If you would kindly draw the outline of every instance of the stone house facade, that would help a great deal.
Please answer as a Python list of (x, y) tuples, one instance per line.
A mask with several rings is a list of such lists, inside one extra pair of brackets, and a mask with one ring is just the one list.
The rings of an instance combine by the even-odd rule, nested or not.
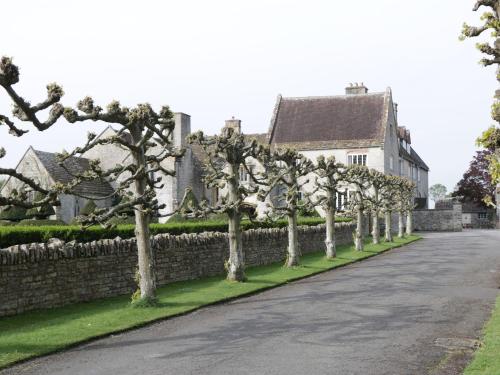
[[(334, 156), (336, 160), (346, 165), (360, 164), (387, 174), (405, 176), (412, 180), (416, 185), (415, 195), (416, 201), (421, 208), (428, 207), (428, 178), (429, 168), (412, 147), (410, 133), (405, 127), (399, 126), (397, 112), (397, 105), (393, 101), (391, 88), (387, 88), (385, 92), (369, 93), (366, 86), (356, 84), (345, 88), (345, 95), (318, 97), (295, 97), (289, 98), (278, 96), (268, 134), (270, 144), (274, 147), (294, 147), (314, 162), (320, 154), (326, 157)], [(339, 207), (341, 210), (343, 200), (347, 198), (346, 194), (339, 196)], [(304, 189), (313, 189), (312, 185)]]

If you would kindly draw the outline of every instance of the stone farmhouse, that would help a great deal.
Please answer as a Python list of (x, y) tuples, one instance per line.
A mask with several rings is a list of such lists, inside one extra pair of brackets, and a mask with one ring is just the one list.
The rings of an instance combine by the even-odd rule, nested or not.
[[(347, 165), (360, 164), (387, 174), (407, 176), (417, 184), (415, 199), (419, 207), (427, 208), (429, 168), (412, 147), (410, 131), (398, 124), (397, 105), (393, 102), (391, 89), (378, 93), (368, 93), (366, 86), (355, 84), (346, 88), (345, 95), (318, 97), (284, 97), (278, 95), (268, 133), (245, 135), (271, 147), (293, 147), (314, 161), (319, 155), (332, 156)], [(179, 206), (186, 188), (190, 187), (198, 199), (206, 199), (214, 203), (223, 192), (207, 188), (203, 182), (203, 166), (207, 161), (203, 152), (198, 146), (188, 145), (185, 138), (191, 133), (191, 120), (189, 114), (175, 113), (175, 129), (173, 135), (173, 147), (186, 149), (184, 157), (164, 161), (164, 167), (176, 170), (176, 177), (163, 177), (164, 186), (157, 191), (159, 202), (167, 204), (163, 214), (171, 212)], [(70, 222), (81, 210), (89, 200), (94, 200), (98, 207), (105, 207), (113, 204), (112, 193), (119, 181), (82, 182), (77, 188), (76, 195), (64, 195), (60, 197), (61, 206), (56, 208), (55, 218)], [(44, 186), (60, 182), (69, 182), (72, 176), (55, 162), (55, 154), (30, 148), (18, 164), (17, 170), (37, 180)], [(113, 167), (130, 157), (127, 150), (117, 145), (102, 145), (92, 149), (81, 157), (68, 160), (65, 167), (71, 171), (80, 172), (86, 169), (90, 160), (99, 159), (104, 169)], [(8, 195), (12, 190), (21, 188), (19, 181), (10, 178), (0, 191), (1, 195)], [(224, 124), (241, 132), (241, 121), (233, 118)], [(108, 127), (97, 137), (104, 138), (116, 134), (114, 128)], [(249, 183), (249, 177), (245, 171), (240, 171), (240, 180)], [(339, 196), (339, 209), (343, 206), (346, 196)], [(262, 167), (254, 160), (254, 166), (257, 170)], [(262, 202), (258, 207), (259, 212), (264, 209)], [(250, 197), (249, 201), (255, 201), (255, 197)]]

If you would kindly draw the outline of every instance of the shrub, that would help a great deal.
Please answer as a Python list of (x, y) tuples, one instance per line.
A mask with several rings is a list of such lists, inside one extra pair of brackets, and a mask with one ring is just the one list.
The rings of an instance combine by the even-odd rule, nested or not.
[(89, 200), (85, 205), (80, 212), (80, 215), (89, 215), (93, 213), (97, 207), (95, 202), (93, 200)]
[(18, 226), (66, 226), (67, 224), (61, 220), (40, 219), (25, 219), (16, 224)]
[[(118, 237), (125, 238), (130, 238), (135, 236), (134, 231), (135, 225), (119, 225), (110, 229), (106, 229), (96, 226), (88, 228), (84, 230), (77, 226), (66, 225), (50, 226), (24, 226), (18, 226), (0, 227), (0, 249), (17, 244), (36, 242), (44, 242), (51, 238), (58, 238), (67, 242), (68, 241), (76, 240), (80, 242), (87, 242), (101, 239)], [(228, 228), (227, 222), (209, 221), (203, 222), (192, 222), (157, 224), (150, 225), (152, 235), (163, 233), (169, 233), (175, 235), (186, 233), (197, 233), (209, 231), (222, 232), (227, 232)], [(288, 226), (286, 220), (281, 220), (276, 222), (258, 222), (242, 221), (242, 230), (261, 228), (284, 227)], [(324, 222), (322, 218), (299, 218), (299, 225), (305, 225), (312, 226), (320, 224)]]
[(27, 213), (26, 209), (21, 207), (15, 206), (3, 209), (0, 213), (0, 220), (17, 221), (19, 221), (27, 218), (26, 213)]
[[(28, 218), (45, 219), (52, 215), (55, 215), (55, 212), (53, 208), (50, 204), (45, 204), (40, 207), (35, 207), (28, 210), (27, 209), (26, 216)], [(34, 202), (39, 201), (44, 199), (44, 195), (42, 193), (38, 192), (35, 195)]]

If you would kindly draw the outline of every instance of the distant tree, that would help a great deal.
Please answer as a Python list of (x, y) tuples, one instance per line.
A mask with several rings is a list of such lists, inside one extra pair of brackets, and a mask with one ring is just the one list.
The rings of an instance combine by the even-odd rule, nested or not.
[(492, 197), (494, 203), (495, 189), (490, 172), (490, 168), (492, 151), (488, 150), (483, 150), (481, 151), (477, 151), (467, 170), (464, 174), (462, 178), (458, 183), (455, 191), (451, 194), (455, 197), (460, 197), (462, 201), (468, 201), (486, 207), (484, 200), (485, 197)]
[[(479, 61), (484, 66), (497, 66), (497, 81), (500, 81), (500, 0), (477, 0), (472, 11), (478, 11), (482, 6), (488, 9), (481, 17), (483, 24), (477, 27), (471, 26), (464, 23), (460, 39), (473, 38), (481, 36), (485, 32), (490, 31), (494, 43), (486, 42), (477, 43), (476, 46), (479, 51), (487, 56)], [(487, 156), (491, 162), (489, 168), (493, 184), (500, 184), (500, 128), (498, 124), (500, 123), (500, 90), (496, 90), (494, 101), (491, 107), (491, 117), (497, 124), (492, 126), (484, 132), (478, 139), (478, 144), (493, 152)]]
[(207, 186), (213, 188), (218, 188), (222, 195), (219, 201), (209, 205), (207, 201), (200, 202), (199, 208), (192, 205), (183, 213), (195, 217), (202, 217), (211, 214), (226, 214), (228, 218), (229, 252), (229, 259), (227, 263), (227, 279), (233, 281), (245, 281), (244, 255), (242, 247), (241, 226), (242, 215), (246, 215), (252, 219), (256, 216), (255, 206), (244, 201), (249, 195), (257, 193), (258, 189), (252, 184), (243, 184), (240, 180), (240, 171), (246, 171), (253, 179), (257, 179), (247, 164), (247, 158), (259, 159), (265, 149), (254, 140), (249, 140), (242, 134), (231, 127), (224, 127), (220, 135), (214, 136), (205, 136), (201, 131), (190, 135), (188, 139), (189, 143), (200, 145), (209, 159), (205, 169), (204, 181)]
[(433, 185), (429, 188), (429, 192), (431, 199), (435, 202), (436, 202), (445, 198), (447, 193), (447, 188), (443, 185), (438, 183)]
[(280, 193), (273, 199), (275, 204), (272, 204), (273, 212), (280, 216), (285, 216), (288, 221), (288, 253), (285, 267), (293, 267), (299, 265), (300, 261), (300, 253), (297, 224), (298, 211), (304, 208), (312, 209), (313, 205), (311, 199), (313, 192), (303, 193), (302, 200), (300, 196), (304, 186), (309, 183), (309, 174), (313, 172), (315, 168), (311, 160), (307, 158), (293, 149), (275, 149), (265, 163), (266, 169), (267, 186), (260, 189), (259, 195), (261, 200), (272, 192), (277, 190)]

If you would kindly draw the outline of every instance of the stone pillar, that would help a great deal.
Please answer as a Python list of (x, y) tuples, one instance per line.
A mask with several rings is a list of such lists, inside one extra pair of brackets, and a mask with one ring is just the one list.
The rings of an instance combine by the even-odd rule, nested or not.
[(462, 231), (463, 227), (462, 220), (462, 204), (454, 201), (453, 206), (453, 231), (458, 231), (456, 232)]

